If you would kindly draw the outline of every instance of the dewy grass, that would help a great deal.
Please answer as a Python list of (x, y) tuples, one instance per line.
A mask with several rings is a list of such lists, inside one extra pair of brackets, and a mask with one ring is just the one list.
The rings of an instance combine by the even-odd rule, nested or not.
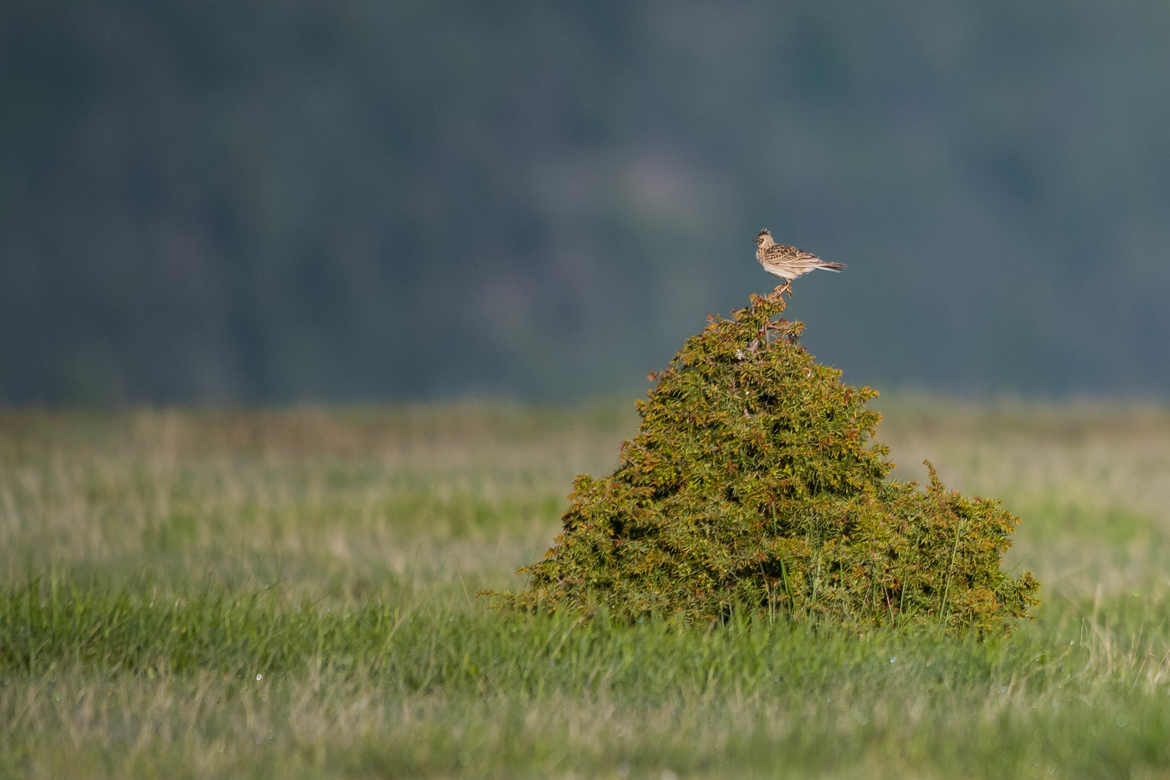
[[(1141, 691), (1166, 693), (1170, 670), (1170, 601), (1164, 597), (1144, 604), (1131, 597), (1104, 604), (1068, 605), (1041, 627), (1030, 626), (1011, 638), (960, 641), (928, 627), (907, 631), (879, 628), (860, 633), (829, 623), (811, 625), (737, 615), (717, 628), (699, 629), (676, 621), (652, 619), (634, 625), (556, 615), (531, 619), (442, 605), (396, 607), (378, 602), (335, 611), (310, 604), (289, 604), (273, 588), (246, 594), (204, 590), (178, 597), (34, 583), (0, 592), (0, 671), (7, 680), (33, 678), (67, 668), (107, 676), (215, 673), (290, 677), (314, 670), (375, 680), (384, 691), (413, 694), (433, 692), (597, 693), (628, 698), (630, 703), (669, 699), (677, 692), (700, 694), (709, 688), (765, 698), (786, 690), (844, 687), (882, 694), (894, 683), (917, 688), (939, 683), (972, 689), (1007, 678), (1036, 692), (1091, 685), (1091, 679), (1075, 680), (1079, 670), (1097, 670), (1115, 684)], [(1080, 610), (1086, 614), (1080, 623), (1071, 618)]]
[[(195, 773), (240, 771), (277, 776), (283, 771), (429, 773), (461, 772), (491, 776), (576, 772), (718, 774), (774, 770), (780, 753), (789, 772), (844, 771), (893, 776), (907, 766), (972, 776), (1041, 775), (1049, 769), (1100, 775), (1139, 762), (1153, 767), (1170, 760), (1170, 745), (1154, 736), (1170, 724), (1167, 690), (1170, 600), (1072, 605), (1001, 640), (957, 641), (937, 630), (848, 632), (836, 626), (735, 618), (713, 631), (656, 619), (632, 625), (562, 616), (521, 618), (437, 605), (401, 609), (375, 604), (334, 613), (308, 604), (287, 604), (274, 589), (246, 594), (202, 591), (176, 599), (32, 583), (3, 593), (0, 713), (8, 727), (0, 741), (0, 769), (47, 775), (70, 767), (106, 768), (112, 774), (159, 774), (168, 760)], [(55, 745), (70, 738), (80, 751), (65, 765)], [(204, 753), (212, 747), (235, 758), (217, 764)]]
[(824, 777), (1159, 777), (1170, 768), (1170, 603), (1163, 559), (1170, 548), (1170, 412), (1154, 407), (973, 406), (936, 400), (899, 410), (896, 397), (884, 408), (883, 439), (912, 470), (927, 455), (962, 489), (994, 494), (1026, 512), (1009, 564), (1034, 569), (1046, 584), (1045, 603), (1008, 637), (952, 637), (938, 627), (841, 629), (828, 621), (791, 622), (783, 612), (734, 613), (715, 627), (649, 619), (629, 624), (611, 617), (519, 616), (487, 610), (473, 593), (523, 585), (510, 571), (538, 555), (559, 527), (564, 487), (575, 473), (612, 469), (613, 442), (632, 435), (638, 420), (618, 412), (453, 406), (215, 414), (148, 410), (106, 415), (0, 412), (0, 777), (452, 777)]

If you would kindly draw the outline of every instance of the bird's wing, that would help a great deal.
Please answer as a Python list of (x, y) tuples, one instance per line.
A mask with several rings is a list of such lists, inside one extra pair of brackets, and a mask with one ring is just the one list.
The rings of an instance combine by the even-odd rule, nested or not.
[(819, 257), (814, 254), (790, 245), (777, 244), (774, 248), (776, 257), (783, 260), (800, 264), (814, 264), (823, 262)]

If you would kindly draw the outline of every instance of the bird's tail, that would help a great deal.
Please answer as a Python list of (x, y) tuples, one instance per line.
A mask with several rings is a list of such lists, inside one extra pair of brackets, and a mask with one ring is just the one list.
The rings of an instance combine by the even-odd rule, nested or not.
[(846, 265), (838, 262), (827, 261), (823, 261), (815, 267), (834, 272), (839, 272), (847, 267)]

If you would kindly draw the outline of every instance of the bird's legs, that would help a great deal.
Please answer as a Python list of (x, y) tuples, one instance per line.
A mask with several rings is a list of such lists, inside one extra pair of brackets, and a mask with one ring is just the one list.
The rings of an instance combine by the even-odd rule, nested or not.
[(773, 292), (782, 296), (786, 292), (791, 298), (791, 280), (788, 280), (783, 284), (776, 287)]

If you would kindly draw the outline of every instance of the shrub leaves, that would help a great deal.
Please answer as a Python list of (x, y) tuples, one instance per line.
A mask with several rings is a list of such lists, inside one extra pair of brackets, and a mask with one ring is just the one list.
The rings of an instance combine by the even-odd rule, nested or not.
[(1002, 631), (1035, 604), (1036, 580), (1027, 572), (1013, 579), (1001, 570), (1001, 560), (1018, 520), (996, 501), (964, 498), (945, 489), (932, 467), (929, 488), (889, 480), (888, 449), (872, 440), (881, 415), (864, 407), (878, 392), (843, 384), (840, 371), (820, 364), (798, 343), (803, 324), (782, 319), (785, 302), (776, 295), (752, 297), (749, 307), (732, 312), (732, 318), (710, 317), (704, 331), (688, 339), (638, 408), (642, 421), (638, 435), (622, 444), (620, 466), (604, 480), (585, 475), (576, 478), (561, 532), (543, 560), (520, 570), (530, 576), (528, 588), (516, 594), (492, 594), (499, 605), (525, 611), (593, 614), (601, 610), (618, 619), (633, 620), (649, 615), (676, 616), (688, 621), (720, 620), (739, 609), (797, 620), (818, 619), (857, 625), (931, 623), (953, 630)]

